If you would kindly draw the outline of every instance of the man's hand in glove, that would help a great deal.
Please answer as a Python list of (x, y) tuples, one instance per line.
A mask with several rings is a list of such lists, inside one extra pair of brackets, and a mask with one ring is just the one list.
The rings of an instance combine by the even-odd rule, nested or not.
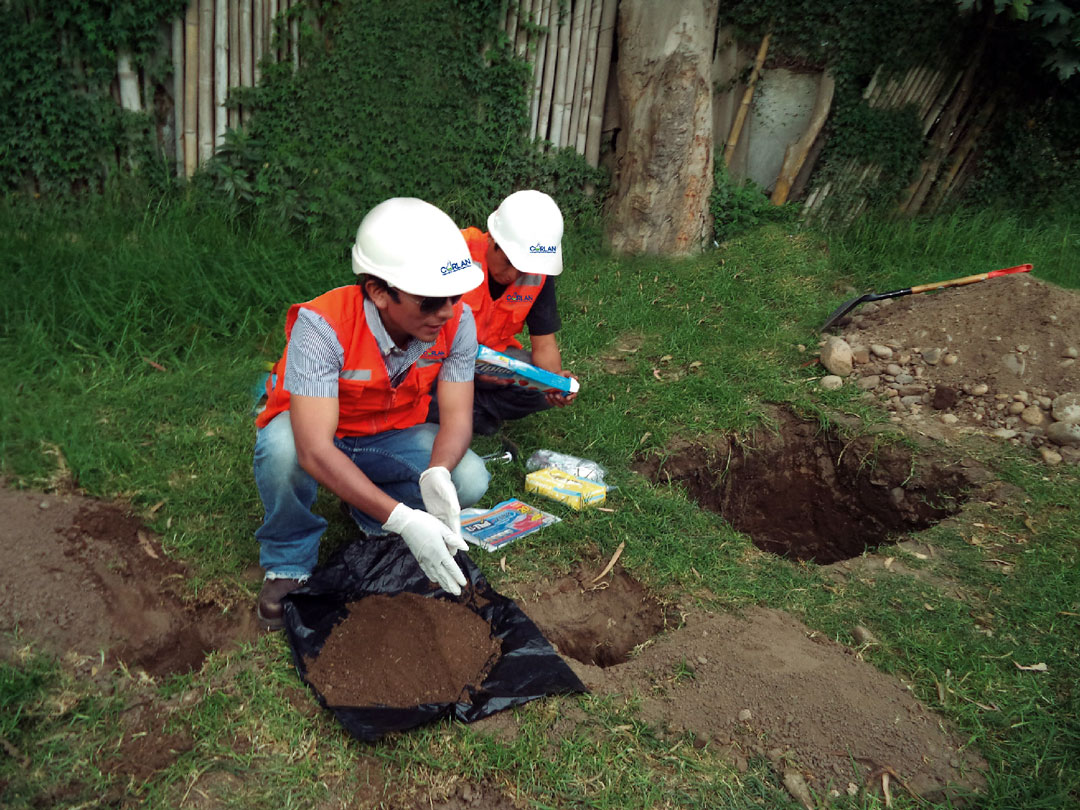
[(452, 557), (456, 552), (467, 548), (467, 544), (436, 517), (426, 512), (408, 507), (400, 502), (383, 525), (384, 530), (401, 535), (424, 573), (446, 591), (457, 597), (468, 581)]
[(452, 482), (449, 470), (441, 465), (426, 470), (419, 476), (419, 486), (425, 510), (440, 520), (460, 539), (461, 535), (460, 524), (460, 507), (456, 489)]

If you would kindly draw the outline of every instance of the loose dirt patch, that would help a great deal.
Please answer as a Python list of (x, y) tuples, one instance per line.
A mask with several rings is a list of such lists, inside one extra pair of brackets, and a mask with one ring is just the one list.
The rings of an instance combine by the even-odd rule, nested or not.
[(0, 654), (10, 655), (15, 647), (27, 644), (58, 657), (99, 663), (103, 654), (108, 668), (120, 662), (158, 677), (199, 669), (208, 653), (238, 640), (254, 638), (257, 632), (249, 610), (235, 611), (230, 618), (217, 603), (188, 601), (183, 590), (186, 568), (167, 557), (156, 536), (121, 506), (76, 495), (0, 489), (0, 547), (5, 563), (0, 569)]
[(836, 429), (801, 419), (784, 410), (774, 409), (770, 418), (776, 428), (763, 427), (747, 440), (721, 435), (694, 442), (676, 441), (661, 454), (641, 460), (634, 468), (656, 481), (681, 483), (699, 504), (723, 515), (733, 527), (747, 535), (762, 550), (800, 560), (826, 564), (857, 556), (888, 542), (900, 533), (925, 529), (958, 510), (970, 483), (968, 469), (915, 457), (912, 449), (867, 434), (846, 440)]
[(387, 706), (404, 707), (432, 703), (451, 703), (469, 699), (465, 686), (480, 686), (502, 647), (491, 635), (491, 626), (466, 606), (441, 599), (430, 599), (409, 592), (391, 596), (375, 594), (347, 605), (348, 615), (331, 631), (317, 657), (307, 661), (307, 677), (331, 706)]
[(846, 793), (850, 784), (863, 788), (888, 767), (913, 791), (927, 798), (939, 798), (949, 785), (971, 789), (982, 785), (978, 770), (986, 765), (943, 728), (940, 719), (921, 705), (901, 682), (876, 670), (853, 651), (814, 632), (783, 612), (758, 608), (740, 616), (691, 613), (682, 628), (663, 635), (621, 666), (604, 669), (576, 664), (574, 669), (591, 691), (639, 700), (644, 719), (672, 735), (688, 735), (696, 746), (715, 746), (741, 769), (754, 757), (767, 758), (780, 774), (798, 773), (819, 797), (834, 789)]

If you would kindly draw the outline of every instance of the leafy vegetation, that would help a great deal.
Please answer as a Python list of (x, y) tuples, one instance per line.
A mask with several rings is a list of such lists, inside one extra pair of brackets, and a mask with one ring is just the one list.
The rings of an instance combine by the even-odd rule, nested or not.
[[(945, 716), (988, 761), (988, 784), (980, 808), (1071, 808), (1080, 789), (1076, 681), (1080, 580), (1072, 505), (1080, 496), (1076, 468), (1048, 468), (1015, 449), (983, 459), (1030, 500), (971, 518), (1035, 540), (991, 551), (972, 544), (963, 526), (939, 526), (926, 536), (943, 554), (926, 565), (955, 588), (897, 579), (853, 580), (840, 589), (817, 567), (761, 554), (719, 517), (694, 505), (680, 488), (651, 483), (630, 470), (638, 454), (662, 451), (669, 439), (752, 429), (768, 401), (827, 418), (827, 406), (878, 418), (870, 405), (839, 391), (820, 399), (798, 344), (809, 345), (845, 285), (920, 279), (929, 257), (960, 275), (987, 268), (989, 256), (1015, 249), (1061, 285), (1080, 286), (1072, 264), (1078, 231), (1075, 220), (957, 215), (934, 223), (865, 221), (849, 232), (825, 237), (772, 223), (744, 230), (716, 250), (690, 260), (617, 259), (576, 242), (561, 284), (564, 358), (584, 383), (579, 403), (511, 425), (507, 435), (523, 449), (550, 447), (603, 462), (616, 486), (611, 513), (559, 511), (564, 521), (514, 546), (505, 571), (493, 557), (475, 557), (496, 587), (569, 568), (588, 554), (607, 557), (625, 540), (624, 565), (653, 591), (693, 609), (731, 610), (758, 604), (789, 610), (812, 628), (847, 643), (855, 620), (869, 622), (887, 643), (864, 653), (878, 668), (904, 678), (922, 701)], [(0, 247), (10, 289), (0, 304), (0, 369), (12, 394), (0, 399), (0, 471), (13, 482), (32, 486), (55, 478), (60, 457), (81, 486), (104, 498), (122, 494), (144, 512), (169, 553), (192, 567), (186, 586), (194, 594), (214, 587), (240, 596), (235, 609), (249, 610), (257, 588), (243, 577), (257, 556), (252, 534), (262, 513), (250, 477), (252, 385), (264, 360), (280, 351), (284, 306), (351, 278), (344, 246), (227, 218), (193, 203), (134, 206), (112, 202), (74, 210), (0, 206)], [(439, 794), (451, 775), (511, 792), (525, 805), (618, 807), (681, 806), (740, 808), (793, 806), (764, 760), (739, 773), (715, 751), (665, 737), (643, 717), (635, 700), (593, 696), (537, 702), (514, 712), (514, 736), (446, 722), (362, 748), (303, 695), (282, 637), (267, 636), (241, 649), (215, 652), (200, 673), (140, 685), (136, 673), (76, 677), (22, 640), (20, 658), (0, 665), (0, 732), (17, 756), (0, 758), (0, 801), (14, 809), (121, 796), (149, 807), (174, 807), (203, 774), (238, 808), (339, 802), (375, 805), (383, 783), (409, 796)], [(146, 781), (121, 784), (107, 763), (125, 739), (119, 696), (138, 688), (177, 708), (170, 722), (191, 731), (195, 746)], [(523, 465), (494, 465), (490, 502), (522, 493)], [(330, 522), (324, 555), (349, 536), (335, 503), (318, 504)], [(869, 793), (837, 800), (839, 808), (881, 808), (881, 798)], [(900, 810), (926, 805), (896, 791), (892, 805)], [(1046, 673), (1019, 672), (1014, 661), (1047, 663)], [(993, 630), (993, 637), (972, 630), (972, 610)], [(479, 438), (479, 452), (497, 451), (499, 438)], [(616, 374), (603, 368), (612, 353), (625, 358)], [(986, 555), (1014, 566), (1006, 578)]]
[(150, 117), (123, 111), (113, 101), (107, 88), (116, 72), (118, 52), (127, 51), (135, 64), (145, 64), (152, 79), (161, 80), (163, 69), (154, 61), (159, 50), (158, 31), (161, 22), (181, 12), (187, 4), (182, 0), (128, 0), (118, 3), (87, 2), (83, 0), (58, 0), (54, 2), (7, 2), (0, 14), (0, 190), (21, 189), (32, 193), (63, 194), (86, 189), (99, 189), (119, 166), (152, 165), (161, 161), (151, 137)]
[(243, 210), (259, 212), (275, 222), (319, 228), (341, 238), (355, 229), (360, 213), (389, 196), (417, 196), (433, 202), (464, 223), (481, 224), (501, 199), (518, 187), (537, 187), (556, 197), (570, 221), (594, 217), (602, 194), (587, 197), (581, 192), (587, 182), (603, 184), (603, 178), (570, 149), (547, 156), (527, 140), (529, 65), (517, 57), (495, 21), (502, 6), (491, 0), (373, 2), (369, 0), (347, 0), (328, 8), (321, 35), (304, 37), (303, 69), (295, 73), (289, 64), (267, 65), (261, 87), (237, 94), (237, 98), (256, 111), (246, 132), (230, 132), (225, 148), (206, 170), (208, 180)]

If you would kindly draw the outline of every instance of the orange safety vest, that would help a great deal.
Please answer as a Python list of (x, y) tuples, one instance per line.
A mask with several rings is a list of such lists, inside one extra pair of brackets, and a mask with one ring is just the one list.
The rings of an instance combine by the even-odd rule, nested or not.
[(472, 310), (476, 324), (478, 342), (498, 351), (502, 351), (508, 347), (521, 348), (522, 344), (514, 337), (523, 331), (526, 318), (546, 281), (546, 276), (538, 274), (521, 275), (517, 280), (506, 288), (498, 300), (493, 301), (490, 295), (486, 257), (488, 234), (474, 227), (462, 230), (472, 258), (484, 271), (484, 281), (477, 287), (464, 295), (463, 299)]
[[(288, 341), (301, 306), (317, 313), (330, 324), (344, 350), (344, 363), (339, 375), (337, 437), (374, 435), (388, 430), (409, 428), (425, 421), (429, 407), (432, 389), (437, 379), (442, 363), (448, 354), (458, 327), (462, 311), (461, 303), (455, 305), (453, 315), (442, 328), (433, 345), (425, 351), (396, 387), (391, 386), (384, 359), (374, 336), (367, 325), (361, 288), (355, 284), (334, 289), (304, 304), (294, 304), (288, 311), (285, 330)], [(262, 428), (275, 416), (289, 408), (290, 394), (283, 388), (288, 348), (287, 344), (283, 355), (275, 365), (267, 384), (267, 406), (256, 418), (256, 426)]]

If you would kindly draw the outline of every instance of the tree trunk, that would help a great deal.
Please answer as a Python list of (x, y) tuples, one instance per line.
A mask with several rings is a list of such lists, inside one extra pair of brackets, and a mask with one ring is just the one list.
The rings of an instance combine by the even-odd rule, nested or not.
[(622, 131), (618, 140), (614, 202), (610, 215), (609, 236), (613, 249), (620, 252), (685, 255), (699, 250), (711, 232), (708, 203), (713, 181), (712, 89), (711, 80), (712, 52), (717, 21), (718, 0), (674, 0), (660, 4), (649, 0), (624, 0), (619, 4), (617, 77), (620, 97)]

